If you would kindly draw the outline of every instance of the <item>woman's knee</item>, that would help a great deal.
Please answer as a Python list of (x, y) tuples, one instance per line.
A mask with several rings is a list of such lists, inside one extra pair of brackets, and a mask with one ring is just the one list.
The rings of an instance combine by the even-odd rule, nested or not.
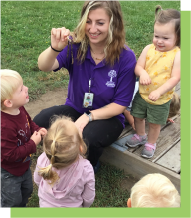
[(53, 115), (57, 114), (61, 114), (60, 106), (55, 106), (48, 108), (44, 109), (38, 114), (34, 117), (33, 121), (39, 126), (41, 127), (48, 128), (50, 124), (50, 120)]
[(92, 128), (87, 126), (88, 127), (84, 128), (83, 134), (83, 138), (88, 147), (96, 147), (94, 148), (106, 147), (110, 145), (115, 141), (116, 141), (119, 136), (121, 133), (123, 129), (123, 127), (115, 129), (115, 127), (113, 127), (113, 130), (105, 128), (103, 130), (101, 126), (97, 129), (98, 128), (93, 128), (93, 125)]
[(86, 128), (83, 132), (83, 138), (88, 147), (92, 146), (96, 147), (100, 147), (98, 145), (100, 144), (98, 143), (97, 142), (98, 139), (97, 134), (95, 134), (95, 131), (91, 130)]
[(33, 120), (36, 124), (42, 127), (44, 127), (44, 123), (46, 119), (47, 121), (46, 114), (47, 109), (43, 109), (40, 113), (35, 116)]

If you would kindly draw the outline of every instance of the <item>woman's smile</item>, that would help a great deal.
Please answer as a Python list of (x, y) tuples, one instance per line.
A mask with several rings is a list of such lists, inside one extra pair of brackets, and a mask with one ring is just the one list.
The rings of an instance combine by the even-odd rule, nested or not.
[(90, 10), (86, 24), (86, 26), (85, 31), (88, 38), (89, 38), (90, 44), (90, 46), (92, 42), (92, 44), (96, 44), (98, 43), (104, 46), (105, 46), (105, 42), (108, 36), (109, 25), (110, 19), (108, 15), (104, 9), (100, 8), (96, 9), (91, 11), (92, 10)]

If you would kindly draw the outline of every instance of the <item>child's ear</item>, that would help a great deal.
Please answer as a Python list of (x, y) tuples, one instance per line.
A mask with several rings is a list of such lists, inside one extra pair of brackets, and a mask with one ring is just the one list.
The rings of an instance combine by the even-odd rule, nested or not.
[(131, 198), (129, 198), (127, 202), (127, 207), (131, 208)]
[(10, 108), (11, 106), (12, 108), (12, 104), (13, 105), (11, 100), (10, 99), (6, 99), (4, 102), (4, 104), (5, 106)]
[(79, 148), (81, 153), (83, 154), (83, 146), (81, 144)]

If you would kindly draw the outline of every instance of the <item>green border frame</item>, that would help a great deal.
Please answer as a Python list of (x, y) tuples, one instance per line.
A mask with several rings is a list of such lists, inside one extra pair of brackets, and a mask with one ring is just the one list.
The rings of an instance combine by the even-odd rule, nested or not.
[[(190, 169), (191, 164), (190, 157), (191, 157), (190, 138), (190, 130), (191, 118), (190, 114), (191, 104), (190, 98), (191, 90), (190, 88), (191, 78), (190, 72), (191, 73), (191, 36), (191, 11), (182, 11), (181, 14), (181, 70), (181, 131), (181, 155), (185, 158), (181, 158), (181, 189), (182, 201), (181, 205), (185, 208), (185, 212), (183, 212), (182, 216), (187, 214), (191, 217), (190, 201), (191, 193), (191, 167)], [(187, 144), (188, 146), (188, 150), (183, 146)]]
[(11, 217), (31, 217), (31, 215), (34, 217), (191, 217), (190, 208), (191, 203), (190, 200), (190, 182), (191, 184), (190, 177), (190, 124), (190, 83), (191, 79), (190, 76), (191, 70), (190, 66), (191, 54), (190, 56), (191, 46), (190, 42), (191, 34), (191, 12), (187, 11), (182, 11), (181, 14), (181, 74), (181, 142), (181, 153), (183, 158), (181, 158), (181, 207), (179, 208), (126, 208), (60, 208), (24, 208), (20, 209), (14, 208), (11, 209)]

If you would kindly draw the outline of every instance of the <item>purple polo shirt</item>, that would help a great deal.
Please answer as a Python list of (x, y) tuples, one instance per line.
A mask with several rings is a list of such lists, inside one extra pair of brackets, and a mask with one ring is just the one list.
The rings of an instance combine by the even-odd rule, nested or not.
[[(74, 61), (73, 65), (70, 50), (67, 58), (67, 46), (57, 57), (59, 64), (59, 68), (54, 71), (56, 71), (62, 68), (66, 68), (69, 72), (70, 79), (69, 80), (68, 91), (68, 95), (65, 104), (72, 107), (77, 111), (82, 114), (90, 109), (83, 108), (83, 104), (84, 94), (89, 91), (89, 81), (91, 77), (91, 85), (90, 92), (94, 94), (93, 105), (92, 110), (98, 109), (113, 102), (120, 105), (127, 107), (132, 100), (133, 92), (134, 92), (136, 76), (135, 77), (134, 71), (136, 60), (135, 54), (127, 46), (127, 50), (123, 49), (123, 50), (120, 56), (120, 60), (115, 62), (114, 66), (105, 65), (104, 61), (100, 62), (97, 66), (91, 56), (90, 47), (88, 49), (84, 63), (79, 64), (77, 60), (77, 52), (80, 44), (73, 44), (73, 53)], [(121, 114), (116, 117), (120, 120), (124, 128), (124, 116), (125, 115)]]

